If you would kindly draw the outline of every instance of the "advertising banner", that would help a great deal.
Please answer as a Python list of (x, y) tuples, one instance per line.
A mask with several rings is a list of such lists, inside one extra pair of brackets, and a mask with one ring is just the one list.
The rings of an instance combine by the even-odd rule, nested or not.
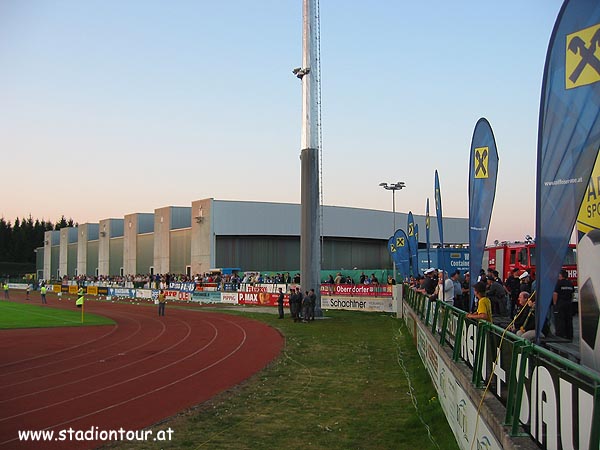
[[(592, 442), (593, 419), (598, 416), (594, 382), (574, 371), (564, 370), (554, 359), (546, 357), (543, 353), (531, 353), (524, 361), (519, 353), (514, 362), (518, 367), (525, 363), (524, 386), (520, 407), (519, 420), (524, 429), (540, 448), (557, 450), (598, 448), (598, 441)], [(417, 323), (417, 350), (435, 385), (442, 406), (461, 448), (470, 449), (475, 430), (477, 407), (470, 402), (469, 397), (456, 380), (452, 370), (458, 370), (447, 365), (437, 351), (440, 342), (411, 311), (405, 315), (408, 328)], [(495, 396), (506, 407), (508, 400), (508, 385), (515, 351), (514, 342), (509, 339), (501, 339), (500, 335), (492, 333), (485, 343), (481, 377), (485, 382), (491, 378), (489, 393)], [(473, 371), (478, 328), (474, 322), (466, 322), (459, 340), (460, 358)], [(493, 434), (480, 416), (475, 438), (480, 444), (474, 448), (500, 448)], [(452, 332), (457, 330), (450, 326)]]
[(209, 291), (205, 292), (194, 292), (192, 295), (192, 301), (196, 302), (205, 303), (221, 303), (222, 296), (220, 292), (212, 292)]
[(427, 259), (427, 265), (424, 267), (428, 268), (432, 267), (431, 263), (430, 250), (430, 219), (429, 202), (429, 198), (427, 198), (426, 207), (426, 237)]
[(416, 276), (417, 274), (417, 252), (418, 250), (416, 242), (415, 228), (415, 224), (413, 215), (410, 210), (408, 214), (407, 227), (407, 232), (409, 253), (410, 267), (409, 275)]
[(415, 256), (414, 254), (415, 261), (414, 274), (415, 276), (419, 274), (418, 269), (418, 261), (419, 241), (419, 229), (418, 224), (415, 223), (414, 227), (415, 243)]
[(123, 288), (117, 288), (112, 287), (108, 288), (108, 295), (112, 296), (113, 297), (118, 297), (135, 298), (135, 289)]
[[(441, 192), (438, 172), (436, 169), (435, 174), (434, 186), (435, 198), (435, 203), (436, 213), (440, 243), (441, 248), (444, 249), (443, 226), (443, 220), (442, 205)], [(443, 270), (448, 270), (442, 265), (439, 266)]]
[[(138, 299), (153, 299), (152, 292), (154, 292), (150, 289), (136, 289), (135, 292), (135, 298)], [(158, 298), (158, 296), (155, 297)]]
[(238, 304), (238, 296), (237, 292), (222, 292), (221, 295), (221, 303), (232, 304)]
[(368, 285), (336, 284), (332, 285), (324, 284), (320, 286), (321, 295), (340, 296), (344, 296), (353, 297), (357, 296), (364, 297), (390, 297), (392, 294), (391, 286), (385, 285)]
[[(277, 301), (280, 294), (269, 292), (263, 291), (261, 292), (238, 292), (238, 304), (242, 304), (262, 306), (277, 306)], [(284, 299), (284, 306), (287, 307), (289, 306), (289, 295), (285, 294)]]
[(410, 276), (410, 252), (407, 234), (402, 229), (398, 229), (388, 243), (388, 249), (396, 264), (397, 271), (399, 275), (399, 280), (404, 280)]
[(164, 291), (166, 300), (189, 301), (191, 301), (193, 295), (189, 292), (180, 291), (172, 290), (166, 290)]
[[(483, 266), (483, 255), (486, 244), (495, 196), (498, 167), (498, 154), (494, 136), (489, 122), (484, 118), (480, 118), (476, 124), (471, 143), (469, 177), (469, 239), (470, 257), (469, 270), (471, 274), (476, 274)], [(471, 291), (477, 280), (474, 275), (471, 279)], [(471, 295), (471, 302), (470, 309), (475, 296)]]
[(600, 30), (600, 3), (595, 0), (567, 0), (563, 4), (553, 29), (547, 52), (541, 95), (538, 134), (536, 196), (536, 271), (539, 315), (536, 313), (536, 331), (539, 336), (552, 301), (552, 296), (581, 204), (585, 194), (600, 144)]
[(96, 286), (88, 286), (87, 289), (87, 294), (94, 295), (98, 295), (98, 287)]
[(196, 283), (194, 282), (170, 282), (168, 288), (168, 289), (173, 290), (177, 290), (187, 292), (194, 292), (196, 288)]
[(579, 327), (581, 364), (600, 372), (600, 278), (598, 274), (600, 265), (600, 157), (597, 157), (588, 185), (586, 194), (580, 208), (577, 220), (578, 238), (577, 256), (579, 293), (578, 300), (580, 323)]
[(239, 291), (252, 292), (264, 292), (277, 293), (280, 287), (285, 293), (288, 288), (287, 284), (277, 283), (267, 283), (255, 284), (245, 283), (240, 285)]
[(361, 299), (337, 297), (321, 296), (321, 305), (322, 309), (338, 309), (349, 310), (366, 311), (389, 312), (393, 312), (391, 298), (386, 300), (384, 299), (379, 299), (361, 298)]

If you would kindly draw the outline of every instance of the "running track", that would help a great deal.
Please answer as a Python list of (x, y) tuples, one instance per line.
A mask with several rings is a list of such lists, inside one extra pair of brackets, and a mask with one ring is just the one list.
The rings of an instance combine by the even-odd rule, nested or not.
[[(165, 317), (159, 318), (155, 307), (87, 301), (84, 311), (103, 315), (116, 321), (117, 325), (74, 328), (0, 330), (0, 450), (22, 448), (44, 448), (76, 449), (97, 447), (104, 442), (31, 442), (27, 444), (18, 440), (18, 430), (89, 430), (92, 426), (104, 430), (140, 430), (206, 400), (246, 379), (263, 368), (278, 355), (283, 345), (283, 338), (277, 331), (258, 322), (237, 316), (171, 308), (167, 305)], [(49, 306), (74, 308), (74, 301), (59, 301), (53, 296), (48, 298)], [(39, 304), (39, 295), (33, 293), (31, 303)]]

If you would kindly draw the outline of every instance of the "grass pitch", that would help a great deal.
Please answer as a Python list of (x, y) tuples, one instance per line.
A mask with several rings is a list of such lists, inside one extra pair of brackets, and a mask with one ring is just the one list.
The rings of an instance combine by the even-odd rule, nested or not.
[(287, 340), (281, 356), (264, 370), (241, 385), (187, 412), (153, 427), (154, 433), (171, 427), (174, 431), (172, 442), (155, 442), (110, 444), (110, 448), (145, 449), (355, 449), (459, 449), (444, 415), (434, 388), (409, 335), (401, 321), (386, 314), (334, 311), (326, 312), (328, 318), (310, 323), (293, 323), (286, 314), (286, 320), (278, 320), (275, 315), (254, 313), (249, 307), (244, 313), (234, 312), (264, 322), (281, 330)]
[(100, 316), (92, 314), (84, 313), (84, 320), (82, 324), (80, 309), (74, 310), (55, 309), (50, 307), (30, 304), (18, 303), (7, 301), (0, 301), (0, 329), (31, 328), (56, 327), (62, 327), (67, 326), (72, 327), (94, 325), (110, 325), (116, 323), (110, 319)]

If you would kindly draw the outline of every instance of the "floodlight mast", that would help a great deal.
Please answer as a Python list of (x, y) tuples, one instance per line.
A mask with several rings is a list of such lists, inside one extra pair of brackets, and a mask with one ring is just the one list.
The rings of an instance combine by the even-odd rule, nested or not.
[[(396, 231), (396, 220), (395, 197), (395, 192), (402, 189), (406, 187), (405, 182), (398, 182), (390, 184), (383, 182), (378, 185), (387, 190), (391, 190), (393, 199), (393, 226), (392, 237)], [(397, 269), (395, 261), (393, 259), (393, 278), (397, 283)]]
[(317, 296), (315, 311), (315, 316), (321, 316), (320, 277), (321, 268), (320, 215), (319, 154), (318, 105), (318, 85), (320, 81), (318, 75), (317, 7), (316, 0), (303, 0), (303, 50), (302, 67), (293, 71), (302, 82), (302, 115), (301, 158), (301, 219), (300, 254), (301, 284), (304, 290), (314, 289)]

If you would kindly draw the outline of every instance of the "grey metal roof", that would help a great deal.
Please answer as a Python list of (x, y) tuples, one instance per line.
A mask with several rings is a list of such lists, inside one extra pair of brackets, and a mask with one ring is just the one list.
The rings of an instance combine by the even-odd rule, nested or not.
[[(253, 235), (296, 236), (300, 235), (300, 217), (301, 211), (300, 204), (214, 200), (212, 209), (213, 231), (215, 235)], [(322, 235), (328, 237), (344, 237), (374, 239), (388, 239), (393, 233), (393, 212), (357, 208), (333, 206), (323, 206), (323, 224)], [(444, 240), (446, 244), (468, 243), (468, 220), (464, 218), (456, 218), (444, 217)], [(425, 242), (425, 215), (412, 215), (419, 228), (419, 242)], [(430, 240), (432, 244), (439, 243), (439, 238), (436, 218), (431, 216)], [(408, 213), (396, 212), (396, 228), (406, 229)]]

